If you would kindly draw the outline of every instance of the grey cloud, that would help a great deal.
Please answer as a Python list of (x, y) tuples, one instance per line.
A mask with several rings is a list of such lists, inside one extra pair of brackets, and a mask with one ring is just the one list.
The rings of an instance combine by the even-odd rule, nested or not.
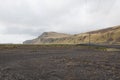
[[(22, 35), (37, 36), (41, 34), (42, 32), (47, 31), (55, 31), (69, 33), (79, 33), (87, 31), (92, 30), (98, 29), (111, 26), (118, 25), (120, 24), (120, 19), (117, 17), (120, 17), (120, 4), (119, 6), (120, 0), (0, 0), (0, 34), (5, 35)], [(16, 42), (18, 41), (17, 39)]]
[(13, 25), (8, 27), (7, 28), (4, 32), (3, 34), (7, 34), (12, 35), (16, 34), (20, 35), (24, 35), (25, 33), (25, 35), (36, 36), (40, 35), (41, 33), (47, 31), (47, 27), (38, 27), (40, 26), (33, 27), (29, 27), (31, 26), (27, 27), (16, 25), (15, 26)]

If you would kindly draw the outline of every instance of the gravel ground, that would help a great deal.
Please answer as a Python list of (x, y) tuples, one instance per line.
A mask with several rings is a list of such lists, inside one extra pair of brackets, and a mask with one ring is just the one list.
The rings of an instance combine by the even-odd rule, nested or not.
[(32, 46), (30, 47), (23, 47), (4, 49), (5, 48), (0, 48), (0, 80), (120, 80), (120, 52), (101, 51), (94, 50), (90, 49), (83, 49), (74, 47), (57, 47), (59, 48), (53, 47), (42, 47), (32, 48)]

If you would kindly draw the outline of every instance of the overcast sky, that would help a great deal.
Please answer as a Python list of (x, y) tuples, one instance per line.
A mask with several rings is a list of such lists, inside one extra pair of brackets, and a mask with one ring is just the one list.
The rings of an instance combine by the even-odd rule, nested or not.
[(120, 0), (0, 0), (0, 43), (21, 43), (26, 40), (34, 38), (38, 36), (42, 33), (44, 32), (51, 31), (66, 33), (74, 34), (99, 29), (113, 26), (118, 25), (120, 25)]

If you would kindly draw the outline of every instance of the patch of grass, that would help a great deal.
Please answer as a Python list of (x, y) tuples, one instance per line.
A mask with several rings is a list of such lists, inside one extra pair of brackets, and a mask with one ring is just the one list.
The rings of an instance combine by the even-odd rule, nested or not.
[(107, 51), (120, 51), (119, 49), (110, 48), (98, 46), (93, 45), (95, 46), (90, 45), (86, 44), (88, 45), (84, 44), (0, 44), (0, 49), (14, 49), (25, 48), (26, 49), (30, 47), (34, 50), (41, 48), (75, 48), (79, 49), (77, 48), (82, 49), (89, 49), (94, 50)]

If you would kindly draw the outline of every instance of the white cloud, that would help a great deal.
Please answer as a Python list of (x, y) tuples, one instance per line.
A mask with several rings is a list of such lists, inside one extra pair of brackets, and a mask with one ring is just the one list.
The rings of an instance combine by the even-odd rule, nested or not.
[[(36, 37), (45, 31), (55, 31), (67, 33), (79, 33), (87, 31), (92, 30), (103, 28), (120, 24), (120, 4), (119, 6), (120, 0), (0, 0), (0, 42), (7, 42), (7, 43), (11, 42), (11, 41), (16, 43), (24, 41), (26, 39)], [(23, 35), (21, 37), (16, 39), (19, 35)]]
[(28, 39), (32, 39), (36, 37), (33, 36), (25, 35), (20, 35), (16, 34), (18, 35), (14, 34), (15, 35), (6, 34), (2, 35), (4, 34), (0, 34), (0, 43), (21, 43), (26, 40)]

